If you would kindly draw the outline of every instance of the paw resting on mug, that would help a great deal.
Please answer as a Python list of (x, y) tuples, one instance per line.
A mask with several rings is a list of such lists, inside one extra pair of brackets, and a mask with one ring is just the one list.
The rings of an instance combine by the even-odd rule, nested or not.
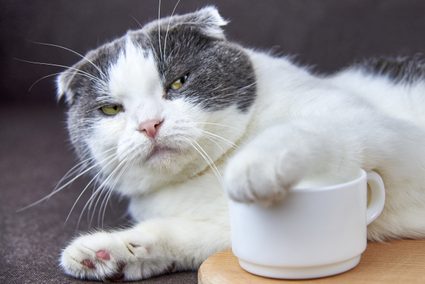
[(229, 197), (234, 201), (247, 203), (256, 202), (267, 204), (273, 203), (284, 198), (290, 188), (296, 184), (300, 179), (303, 172), (303, 168), (297, 156), (287, 151), (278, 150), (279, 152), (268, 151), (265, 149), (251, 149), (254, 147), (247, 147), (236, 155), (229, 163), (226, 169), (224, 180), (225, 187)]
[(161, 262), (155, 256), (155, 245), (148, 239), (144, 240), (137, 235), (135, 239), (133, 233), (121, 232), (111, 233), (103, 232), (99, 232), (93, 234), (82, 236), (74, 240), (62, 253), (60, 261), (61, 265), (67, 274), (77, 278), (103, 280), (132, 280), (143, 279), (167, 271), (168, 267), (165, 257)]

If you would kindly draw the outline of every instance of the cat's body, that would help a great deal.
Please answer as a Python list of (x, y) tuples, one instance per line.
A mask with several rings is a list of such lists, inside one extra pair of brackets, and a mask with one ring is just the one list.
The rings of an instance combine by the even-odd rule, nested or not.
[[(76, 238), (63, 252), (61, 263), (67, 273), (77, 277), (102, 279), (109, 278), (140, 279), (174, 270), (195, 269), (207, 257), (213, 253), (230, 247), (230, 242), (226, 194), (236, 201), (271, 203), (282, 198), (301, 178), (318, 176), (328, 173), (337, 174), (358, 167), (379, 172), (383, 178), (387, 189), (387, 200), (384, 212), (368, 229), (369, 239), (376, 240), (395, 238), (417, 238), (425, 236), (425, 91), (424, 67), (410, 73), (405, 70), (393, 71), (389, 62), (380, 74), (369, 71), (380, 66), (376, 63), (354, 67), (327, 77), (318, 77), (282, 58), (243, 48), (225, 41), (220, 26), (226, 24), (214, 8), (206, 8), (195, 13), (151, 23), (140, 31), (134, 32), (91, 53), (72, 69), (63, 73), (58, 81), (60, 96), (65, 95), (70, 107), (68, 122), (72, 140), (81, 159), (89, 158), (107, 187), (130, 197), (129, 212), (138, 223), (133, 228), (114, 232), (101, 232)], [(105, 106), (117, 106), (112, 114), (102, 115), (99, 109)], [(102, 78), (103, 83), (86, 74)]]

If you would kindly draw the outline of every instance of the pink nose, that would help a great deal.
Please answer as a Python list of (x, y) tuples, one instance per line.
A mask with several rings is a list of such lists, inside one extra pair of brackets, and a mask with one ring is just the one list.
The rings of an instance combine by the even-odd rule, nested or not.
[(140, 123), (138, 127), (138, 131), (146, 134), (148, 137), (153, 138), (154, 138), (159, 130), (159, 128), (161, 125), (163, 121), (164, 120), (154, 119), (150, 119), (152, 120), (147, 120)]

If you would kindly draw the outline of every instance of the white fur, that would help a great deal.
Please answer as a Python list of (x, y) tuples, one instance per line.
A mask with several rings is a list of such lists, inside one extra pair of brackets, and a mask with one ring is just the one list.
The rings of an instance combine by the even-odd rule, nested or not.
[[(387, 201), (384, 212), (369, 228), (368, 237), (373, 240), (407, 237), (416, 238), (425, 236), (425, 84), (420, 82), (412, 86), (396, 85), (386, 78), (363, 73), (357, 70), (349, 70), (332, 77), (320, 78), (312, 76), (304, 69), (296, 67), (284, 58), (276, 58), (256, 51), (246, 50), (252, 60), (257, 78), (258, 96), (250, 113), (242, 114), (232, 107), (222, 111), (207, 113), (183, 100), (167, 101), (162, 99), (161, 87), (152, 56), (144, 57), (142, 51), (129, 40), (126, 51), (110, 69), (111, 79), (110, 88), (117, 101), (125, 106), (125, 111), (94, 126), (96, 130), (90, 145), (94, 155), (102, 160), (104, 150), (117, 145), (121, 158), (128, 149), (137, 146), (135, 157), (143, 160), (152, 147), (152, 141), (136, 130), (137, 124), (146, 119), (159, 117), (165, 121), (159, 132), (159, 143), (179, 148), (179, 153), (166, 153), (144, 163), (135, 163), (120, 175), (117, 191), (132, 197), (129, 212), (140, 223), (133, 228), (109, 233), (101, 232), (76, 238), (63, 252), (61, 262), (66, 272), (74, 276), (103, 279), (116, 273), (120, 262), (126, 264), (123, 270), (125, 279), (139, 279), (173, 270), (197, 268), (206, 257), (230, 246), (226, 198), (223, 186), (231, 198), (243, 202), (258, 201), (268, 203), (284, 197), (287, 191), (303, 178), (332, 172), (336, 174), (358, 167), (379, 172), (384, 180), (387, 191)], [(215, 163), (220, 173), (225, 172), (222, 185), (208, 164), (179, 133), (199, 143)], [(237, 151), (227, 142), (218, 138), (213, 142), (204, 135), (203, 130), (210, 131), (238, 145)], [(108, 261), (99, 260), (93, 252), (106, 248), (114, 259)], [(97, 267), (91, 270), (80, 263), (85, 259), (91, 259)], [(111, 173), (118, 163), (118, 159), (104, 169), (106, 175)]]

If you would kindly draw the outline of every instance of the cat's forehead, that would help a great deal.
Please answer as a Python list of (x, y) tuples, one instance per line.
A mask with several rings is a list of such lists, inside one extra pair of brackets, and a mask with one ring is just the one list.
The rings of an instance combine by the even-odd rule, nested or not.
[(118, 101), (131, 100), (135, 98), (139, 98), (143, 95), (161, 95), (161, 79), (157, 67), (157, 61), (155, 53), (152, 49), (145, 45), (143, 45), (143, 41), (135, 41), (134, 37), (127, 36), (124, 40), (123, 46), (114, 62), (109, 64), (108, 73), (108, 85), (109, 95), (118, 100)]

